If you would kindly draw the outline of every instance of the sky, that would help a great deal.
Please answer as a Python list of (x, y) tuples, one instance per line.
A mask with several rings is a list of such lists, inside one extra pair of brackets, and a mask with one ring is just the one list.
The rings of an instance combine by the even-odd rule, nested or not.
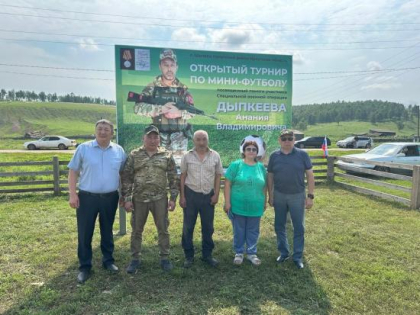
[(182, 0), (175, 1), (125, 0), (21, 1), (0, 0), (0, 88), (62, 94), (71, 93), (115, 100), (114, 45), (127, 45), (254, 53), (284, 54), (293, 55), (293, 105), (297, 105), (338, 101), (379, 100), (398, 102), (407, 105), (420, 103), (420, 0), (405, 1), (401, 0), (350, 0), (255, 1), (219, 0), (210, 1)]

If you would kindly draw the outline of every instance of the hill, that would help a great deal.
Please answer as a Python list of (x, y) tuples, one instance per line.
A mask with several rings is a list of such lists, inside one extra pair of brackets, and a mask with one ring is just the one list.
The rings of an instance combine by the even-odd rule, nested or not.
[(0, 138), (6, 138), (23, 137), (26, 132), (38, 130), (48, 134), (58, 134), (66, 136), (87, 135), (94, 133), (93, 123), (102, 118), (115, 122), (116, 118), (115, 106), (111, 106), (87, 104), (69, 103), (16, 102), (0, 102)]

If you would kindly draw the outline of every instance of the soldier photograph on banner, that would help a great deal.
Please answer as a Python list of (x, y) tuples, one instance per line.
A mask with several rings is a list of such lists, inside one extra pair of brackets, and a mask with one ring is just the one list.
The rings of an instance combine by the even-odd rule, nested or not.
[(192, 139), (193, 131), (192, 125), (186, 122), (194, 116), (194, 100), (186, 85), (181, 82), (176, 76), (178, 65), (177, 57), (173, 49), (163, 49), (160, 54), (159, 59), (159, 68), (162, 73), (155, 77), (153, 81), (145, 87), (140, 94), (129, 92), (128, 101), (135, 101), (134, 112), (137, 115), (151, 117), (151, 122), (159, 129), (161, 141), (161, 146), (172, 152), (177, 164), (188, 149), (188, 140)]

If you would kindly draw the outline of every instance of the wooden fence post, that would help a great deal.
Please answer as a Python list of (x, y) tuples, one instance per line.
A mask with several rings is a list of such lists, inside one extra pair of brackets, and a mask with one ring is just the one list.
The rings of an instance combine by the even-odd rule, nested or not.
[(327, 180), (331, 182), (335, 181), (334, 180), (334, 165), (335, 157), (333, 156), (328, 156), (327, 159)]
[(59, 179), (60, 181), (59, 166), (59, 160), (57, 156), (54, 156), (53, 159), (53, 179), (54, 191), (54, 195), (56, 196), (60, 195), (60, 184)]
[(419, 209), (420, 207), (420, 166), (414, 164), (413, 169), (412, 183), (411, 200), (411, 209)]

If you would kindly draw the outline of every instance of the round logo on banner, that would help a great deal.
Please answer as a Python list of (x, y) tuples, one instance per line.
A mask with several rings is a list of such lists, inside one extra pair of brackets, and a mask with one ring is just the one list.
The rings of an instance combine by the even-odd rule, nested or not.
[(266, 151), (266, 144), (264, 140), (260, 136), (256, 135), (249, 135), (242, 140), (239, 149), (241, 154), (242, 152), (243, 154), (243, 146), (246, 142), (251, 141), (253, 141), (257, 143), (258, 147), (258, 159), (263, 159)]

